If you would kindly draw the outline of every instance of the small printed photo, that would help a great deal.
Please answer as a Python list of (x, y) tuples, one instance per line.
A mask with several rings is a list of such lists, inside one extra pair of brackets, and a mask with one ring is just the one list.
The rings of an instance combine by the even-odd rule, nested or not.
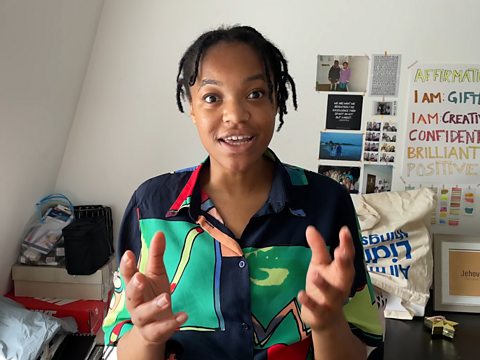
[(364, 161), (369, 162), (378, 162), (378, 152), (365, 152), (364, 155)]
[(379, 143), (377, 142), (365, 142), (365, 146), (364, 151), (373, 151), (378, 152), (379, 148)]
[(374, 101), (373, 104), (373, 109), (372, 113), (375, 115), (396, 116), (397, 110), (397, 101), (386, 101), (388, 102), (380, 101)]
[(367, 131), (366, 134), (366, 141), (379, 141), (380, 139), (380, 132), (373, 132)]
[(386, 122), (383, 123), (382, 131), (385, 132), (397, 132), (397, 127), (396, 123)]
[(395, 144), (383, 143), (381, 147), (381, 151), (384, 152), (390, 152), (394, 153), (395, 151)]
[(333, 179), (342, 185), (351, 193), (359, 193), (359, 187), (360, 167), (331, 166), (319, 165), (318, 169), (318, 173)]
[(369, 131), (380, 131), (381, 129), (381, 122), (369, 121), (368, 123), (367, 121), (367, 126), (366, 130)]
[(379, 161), (381, 162), (388, 163), (393, 163), (395, 160), (395, 155), (393, 154), (385, 153), (381, 153)]
[(396, 133), (382, 133), (382, 141), (387, 142), (396, 142)]
[(392, 175), (393, 171), (393, 167), (389, 165), (365, 165), (363, 170), (362, 193), (377, 193), (391, 191)]
[(339, 160), (360, 161), (361, 157), (363, 140), (363, 134), (358, 133), (320, 132), (320, 142), (319, 159), (334, 160)]
[(369, 59), (366, 55), (361, 56), (341, 55), (318, 55), (317, 60), (316, 91), (323, 91), (358, 92), (366, 92), (368, 77)]

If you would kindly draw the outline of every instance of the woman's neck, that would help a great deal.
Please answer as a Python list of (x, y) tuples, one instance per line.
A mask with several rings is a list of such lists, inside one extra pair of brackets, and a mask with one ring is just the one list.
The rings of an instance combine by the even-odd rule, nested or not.
[(209, 166), (201, 177), (202, 186), (211, 196), (214, 191), (216, 193), (227, 194), (231, 196), (243, 196), (261, 191), (265, 191), (266, 188), (270, 189), (273, 177), (274, 162), (263, 156), (258, 162), (245, 171), (240, 172), (236, 171), (230, 171), (220, 166), (214, 162), (210, 162)]
[(274, 162), (263, 156), (259, 162), (246, 171), (239, 172), (225, 171), (225, 168), (220, 167), (211, 162), (209, 167), (200, 175), (201, 186), (215, 205), (216, 210), (220, 216), (225, 225), (230, 229), (237, 239), (240, 239), (244, 230), (252, 217), (254, 216), (267, 200), (270, 192), (273, 179), (274, 167)]

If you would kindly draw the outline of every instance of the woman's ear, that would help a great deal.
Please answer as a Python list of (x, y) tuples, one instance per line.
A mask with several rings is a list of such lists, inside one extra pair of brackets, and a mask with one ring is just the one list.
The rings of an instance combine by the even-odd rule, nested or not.
[(190, 102), (190, 116), (192, 120), (193, 123), (196, 124), (196, 119), (192, 104)]

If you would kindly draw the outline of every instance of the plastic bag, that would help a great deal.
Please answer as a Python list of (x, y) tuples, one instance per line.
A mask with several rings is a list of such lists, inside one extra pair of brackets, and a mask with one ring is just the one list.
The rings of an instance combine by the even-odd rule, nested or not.
[(398, 192), (387, 192), (352, 196), (360, 224), (367, 268), (374, 286), (381, 290), (387, 299), (387, 304), (383, 315), (388, 318), (411, 319), (415, 316), (423, 316), (433, 278), (433, 261), (430, 230), (430, 217), (436, 203), (434, 192), (429, 189), (422, 189)]
[(74, 214), (73, 211), (73, 205), (67, 197), (61, 194), (51, 194), (39, 200), (36, 204), (37, 214), (33, 217), (29, 223), (28, 229), (22, 243), (22, 247), (19, 259), (19, 263), (42, 265), (58, 265), (63, 263), (64, 259), (62, 229), (72, 222)]

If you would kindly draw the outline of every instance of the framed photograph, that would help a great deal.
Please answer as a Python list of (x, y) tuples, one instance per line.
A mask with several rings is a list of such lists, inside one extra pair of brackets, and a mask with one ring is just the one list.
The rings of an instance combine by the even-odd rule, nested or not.
[(433, 245), (434, 243), (434, 309), (438, 311), (450, 311), (476, 313), (480, 313), (480, 237), (476, 236), (470, 236), (446, 234), (434, 234)]

